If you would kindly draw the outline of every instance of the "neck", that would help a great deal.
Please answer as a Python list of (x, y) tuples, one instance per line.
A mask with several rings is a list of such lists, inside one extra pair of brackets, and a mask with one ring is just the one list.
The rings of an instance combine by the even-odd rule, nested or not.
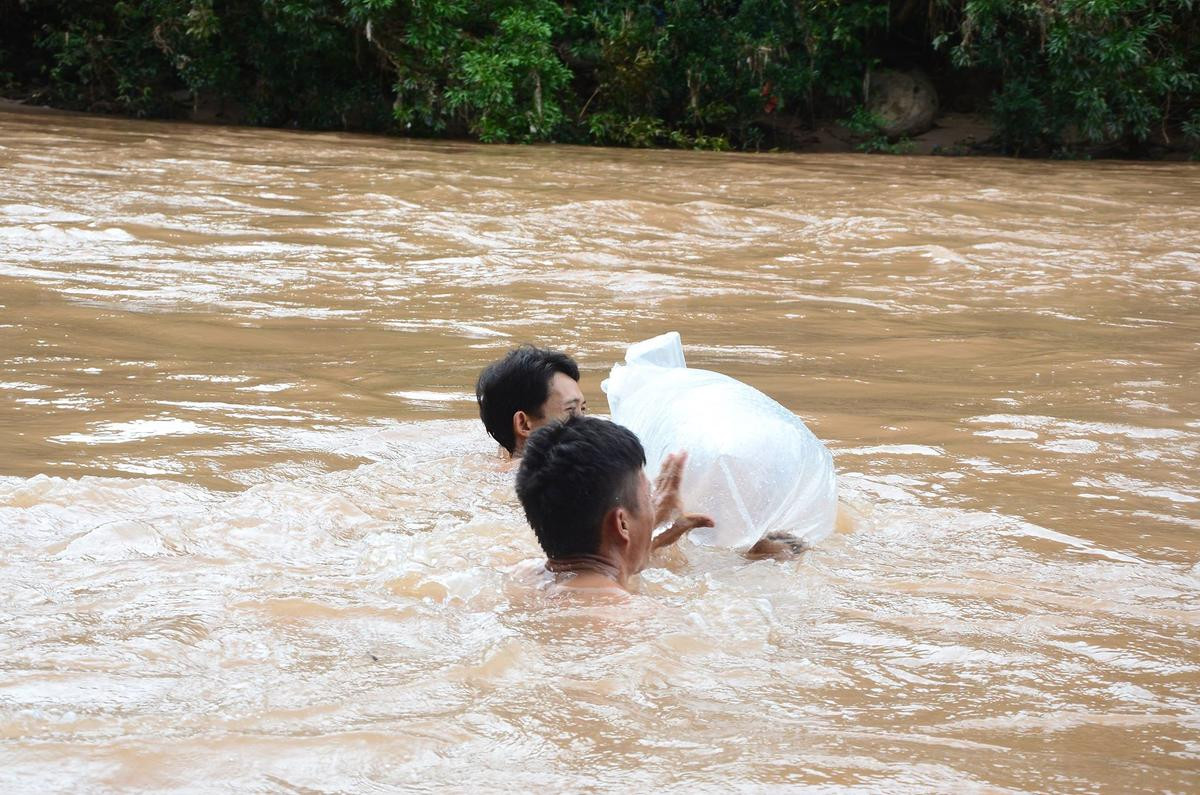
[(592, 554), (548, 559), (546, 563), (547, 570), (558, 575), (570, 575), (569, 580), (576, 583), (578, 587), (589, 587), (598, 580), (606, 580), (623, 589), (627, 589), (627, 577), (621, 565), (613, 558), (600, 554)]

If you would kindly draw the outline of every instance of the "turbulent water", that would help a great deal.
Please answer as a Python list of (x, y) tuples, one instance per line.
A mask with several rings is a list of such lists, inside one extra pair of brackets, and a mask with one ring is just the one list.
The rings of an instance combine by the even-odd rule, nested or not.
[[(1200, 778), (1200, 166), (1186, 164), (1070, 163), (488, 147), (0, 112), (0, 785), (6, 791), (229, 791), (558, 790), (1197, 791)], [(548, 596), (524, 564), (539, 553), (495, 451), (474, 419), (472, 385), (479, 368), (521, 340), (560, 347), (579, 358), (592, 411), (607, 411), (598, 383), (629, 342), (671, 329), (682, 332), (690, 363), (743, 378), (799, 413), (834, 452), (842, 496), (859, 521), (796, 562), (757, 561), (685, 541), (641, 576), (638, 595), (619, 605)]]

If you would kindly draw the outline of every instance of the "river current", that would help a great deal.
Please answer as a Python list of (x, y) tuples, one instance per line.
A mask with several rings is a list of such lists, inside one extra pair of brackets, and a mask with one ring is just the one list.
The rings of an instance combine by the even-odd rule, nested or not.
[[(490, 146), (166, 124), (0, 110), (0, 787), (5, 791), (762, 791), (1195, 792), (1200, 778), (1200, 166)], [(608, 412), (598, 383), (632, 340), (678, 329), (691, 364), (743, 378), (799, 414), (834, 453), (842, 499), (858, 520), (797, 561), (757, 561), (685, 541), (646, 571), (628, 603), (596, 604), (549, 596), (521, 574), (539, 553), (493, 445), (476, 420), (472, 384), (480, 368), (522, 340), (564, 349), (578, 359), (592, 412)]]

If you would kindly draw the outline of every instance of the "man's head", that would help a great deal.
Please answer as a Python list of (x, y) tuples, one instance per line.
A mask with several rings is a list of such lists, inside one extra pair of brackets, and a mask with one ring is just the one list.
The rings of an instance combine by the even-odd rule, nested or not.
[(637, 437), (624, 427), (600, 419), (573, 416), (564, 421), (545, 425), (529, 437), (517, 477), (516, 490), (527, 518), (549, 560), (558, 560), (587, 556), (599, 556), (611, 559), (629, 575), (641, 570), (648, 561), (654, 524), (649, 485), (643, 472), (645, 453)]
[(525, 441), (532, 432), (546, 423), (586, 412), (586, 402), (578, 384), (580, 374), (576, 363), (563, 353), (522, 345), (483, 370), (477, 381), (476, 394), (482, 420), (489, 434), (511, 454), (520, 455)]

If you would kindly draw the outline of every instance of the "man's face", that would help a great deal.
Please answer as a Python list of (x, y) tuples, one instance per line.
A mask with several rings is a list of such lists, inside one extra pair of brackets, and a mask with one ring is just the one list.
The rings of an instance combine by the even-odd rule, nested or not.
[(556, 372), (550, 382), (548, 398), (540, 408), (541, 418), (530, 417), (530, 425), (533, 430), (554, 421), (564, 420), (571, 416), (585, 414), (587, 405), (578, 383), (565, 373)]

